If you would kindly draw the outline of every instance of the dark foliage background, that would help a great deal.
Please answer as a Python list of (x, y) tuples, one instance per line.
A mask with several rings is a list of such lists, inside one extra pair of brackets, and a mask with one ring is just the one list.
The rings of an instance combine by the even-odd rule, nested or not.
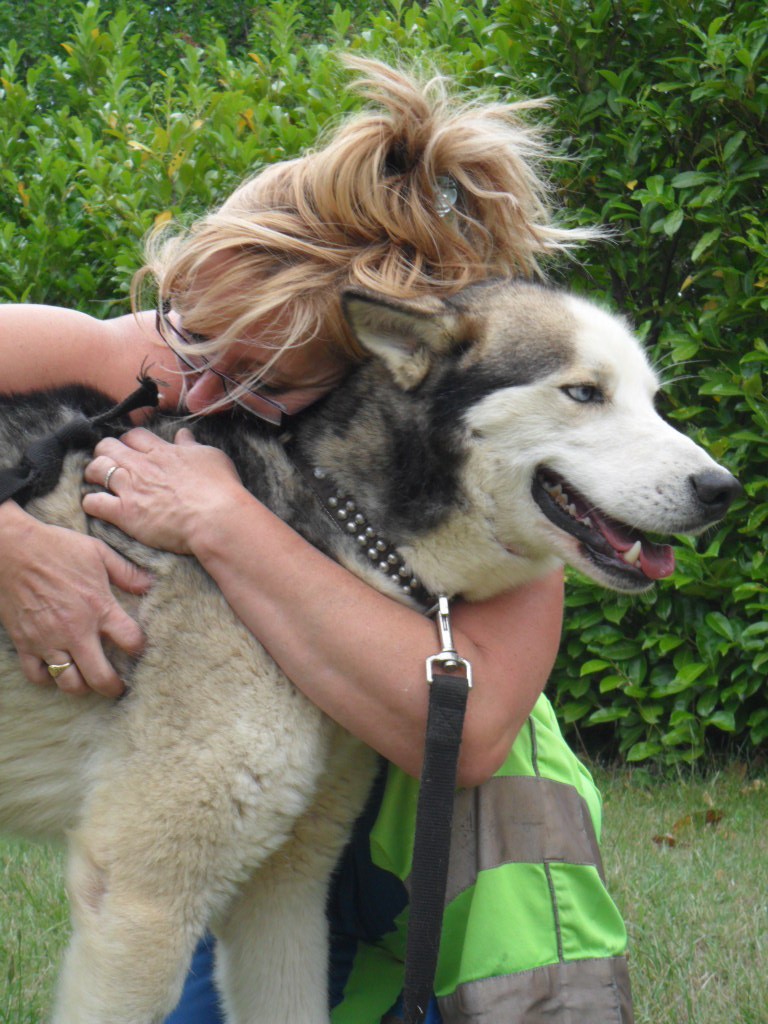
[(765, 199), (768, 17), (765, 6), (744, 0), (560, 0), (393, 3), (369, 11), (366, 3), (274, 2), (87, 3), (0, 0), (0, 295), (3, 301), (61, 302), (104, 317), (127, 310), (130, 276), (140, 263), (141, 239), (154, 224), (175, 216), (185, 220), (218, 201), (235, 183), (265, 163), (297, 153), (354, 104), (332, 51), (348, 48), (393, 59), (430, 61), (468, 87), (511, 98), (551, 95), (554, 103), (545, 117), (563, 158), (551, 168), (571, 223), (604, 222), (616, 231), (613, 242), (582, 254), (579, 264), (553, 268), (553, 274), (630, 316), (667, 383), (663, 411), (739, 475), (747, 491), (724, 525), (698, 541), (679, 541), (677, 575), (640, 600), (616, 597), (575, 578), (570, 582), (565, 640), (551, 687), (561, 719), (590, 749), (636, 761), (691, 762), (724, 745), (748, 751), (768, 738), (766, 679), (768, 668), (768, 404), (765, 397), (768, 252)]

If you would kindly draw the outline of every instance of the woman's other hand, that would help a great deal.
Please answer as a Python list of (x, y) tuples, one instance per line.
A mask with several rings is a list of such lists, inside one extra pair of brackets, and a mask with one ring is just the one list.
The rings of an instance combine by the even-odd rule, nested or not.
[(71, 664), (54, 679), (59, 688), (71, 694), (82, 694), (91, 690), (114, 698), (124, 691), (124, 684), (107, 658), (102, 647), (103, 638), (132, 655), (140, 654), (144, 644), (140, 627), (118, 603), (110, 588), (110, 584), (132, 594), (142, 594), (151, 584), (151, 577), (95, 538), (39, 522), (10, 501), (0, 507), (0, 563), (3, 567), (0, 589), (0, 619), (17, 650), (23, 672), (32, 683), (49, 686), (54, 682), (46, 666)]
[(194, 547), (194, 534), (201, 524), (209, 525), (234, 489), (243, 490), (234, 465), (221, 450), (197, 443), (188, 429), (179, 430), (172, 444), (141, 428), (130, 431), (120, 439), (105, 438), (95, 447), (94, 458), (86, 468), (85, 479), (94, 484), (108, 485), (108, 489), (86, 495), (82, 501), (85, 513), (109, 522), (146, 545), (181, 554), (190, 554)]

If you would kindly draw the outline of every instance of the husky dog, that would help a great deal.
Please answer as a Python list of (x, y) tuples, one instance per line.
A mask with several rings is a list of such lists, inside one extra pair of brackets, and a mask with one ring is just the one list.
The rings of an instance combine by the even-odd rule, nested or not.
[[(325, 900), (328, 878), (371, 783), (373, 755), (302, 697), (238, 620), (196, 561), (144, 548), (105, 524), (87, 520), (80, 507), (85, 454), (71, 454), (57, 487), (29, 507), (42, 520), (99, 535), (157, 576), (148, 596), (128, 599), (147, 635), (146, 653), (134, 663), (119, 665), (130, 691), (118, 702), (32, 687), (23, 677), (7, 637), (0, 640), (0, 826), (34, 837), (68, 836), (73, 934), (59, 984), (55, 1024), (153, 1024), (173, 1010), (197, 939), (208, 926), (218, 937), (218, 976), (228, 1019), (239, 1024), (327, 1024)], [(347, 319), (372, 358), (282, 435), (236, 413), (202, 418), (194, 427), (200, 441), (219, 445), (233, 458), (247, 488), (317, 546), (392, 597), (411, 602), (417, 590), (482, 599), (567, 563), (609, 588), (638, 593), (673, 571), (672, 552), (643, 534), (697, 532), (721, 518), (740, 488), (734, 478), (654, 412), (655, 376), (624, 322), (579, 299), (524, 282), (498, 281), (473, 286), (448, 301), (397, 302), (355, 290), (344, 295)], [(3, 461), (13, 465), (30, 438), (47, 434), (84, 407), (92, 413), (109, 405), (91, 393), (70, 390), (6, 400), (0, 411)], [(169, 438), (179, 423), (157, 416), (152, 429)]]

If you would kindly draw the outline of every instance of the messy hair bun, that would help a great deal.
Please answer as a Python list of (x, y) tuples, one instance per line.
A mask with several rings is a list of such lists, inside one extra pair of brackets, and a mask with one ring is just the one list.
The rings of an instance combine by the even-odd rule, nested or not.
[(465, 285), (494, 275), (537, 276), (541, 257), (589, 237), (591, 233), (559, 229), (550, 222), (545, 189), (536, 165), (546, 153), (536, 132), (522, 123), (518, 113), (535, 102), (509, 105), (455, 98), (447, 80), (439, 75), (423, 83), (410, 74), (374, 60), (348, 56), (343, 61), (359, 75), (349, 86), (368, 102), (364, 110), (343, 123), (318, 150), (266, 168), (237, 188), (219, 209), (202, 218), (185, 233), (160, 236), (149, 243), (146, 270), (155, 276), (162, 299), (170, 300), (189, 331), (209, 339), (209, 355), (245, 338), (274, 345), (276, 351), (321, 337), (337, 352), (352, 360), (362, 356), (343, 319), (339, 295), (345, 285), (361, 285), (397, 298), (453, 294)]

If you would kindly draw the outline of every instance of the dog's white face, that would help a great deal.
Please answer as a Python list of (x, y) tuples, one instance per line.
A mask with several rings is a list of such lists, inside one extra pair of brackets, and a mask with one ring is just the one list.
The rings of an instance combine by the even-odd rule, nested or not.
[(501, 390), (487, 397), (466, 415), (477, 445), (468, 467), (470, 476), (484, 479), (484, 490), (496, 497), (494, 518), (498, 537), (514, 553), (534, 562), (553, 554), (605, 586), (628, 590), (643, 590), (675, 570), (672, 549), (644, 537), (645, 531), (657, 534), (697, 533), (721, 517), (738, 485), (695, 443), (663, 421), (653, 405), (659, 383), (638, 343), (621, 320), (584, 301), (571, 297), (559, 296), (572, 321), (572, 357), (553, 372), (530, 383)]
[[(407, 389), (422, 386), (416, 360), (461, 349), (456, 375), (479, 382), (469, 402), (456, 387), (455, 400), (466, 429), (461, 487), (465, 497), (464, 510), (443, 529), (438, 541), (444, 554), (447, 535), (453, 530), (459, 559), (462, 529), (471, 531), (473, 550), (481, 533), (488, 534), (489, 555), (485, 573), (489, 593), (498, 589), (501, 577), (511, 584), (539, 574), (561, 560), (603, 585), (618, 590), (641, 591), (674, 571), (674, 557), (670, 547), (651, 541), (645, 534), (696, 533), (720, 519), (741, 487), (696, 444), (662, 420), (653, 406), (659, 382), (640, 346), (623, 321), (588, 302), (566, 294), (519, 283), (468, 290), (471, 298), (429, 318), (425, 309), (399, 325), (400, 345), (395, 355), (380, 317), (366, 335), (373, 349), (386, 358)], [(481, 577), (470, 596), (483, 597), (486, 587)]]

